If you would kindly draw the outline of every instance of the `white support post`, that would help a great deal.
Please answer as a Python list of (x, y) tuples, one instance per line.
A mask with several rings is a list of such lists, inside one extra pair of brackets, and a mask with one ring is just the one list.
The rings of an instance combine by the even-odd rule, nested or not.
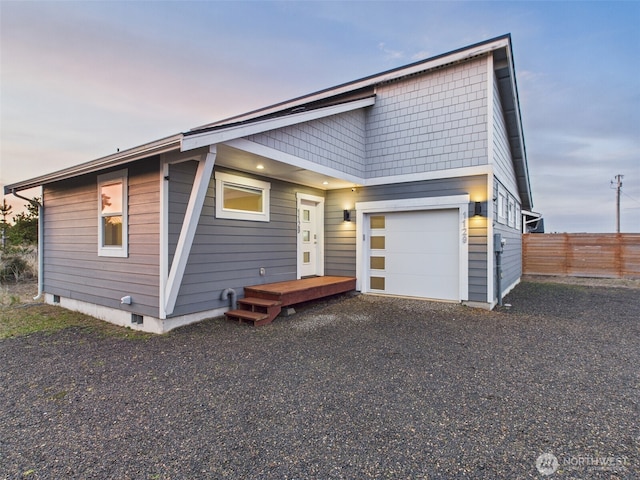
[(164, 309), (165, 316), (173, 313), (191, 249), (208, 187), (213, 171), (217, 152), (216, 145), (211, 145), (209, 151), (204, 159), (199, 162), (177, 245), (176, 250), (166, 284), (164, 298), (165, 302)]

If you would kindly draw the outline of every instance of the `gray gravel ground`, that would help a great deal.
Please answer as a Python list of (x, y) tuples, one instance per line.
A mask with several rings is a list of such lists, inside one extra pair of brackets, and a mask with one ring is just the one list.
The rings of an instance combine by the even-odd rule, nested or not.
[[(489, 312), (456, 305), (369, 296), (342, 296), (306, 305), (295, 315), (258, 329), (217, 318), (161, 336), (135, 340), (103, 336), (89, 329), (71, 328), (57, 333), (0, 340), (0, 478), (166, 479), (229, 478), (297, 479), (316, 478), (640, 478), (640, 291), (636, 289), (580, 286), (524, 282), (505, 299), (513, 306)], [(542, 453), (554, 454), (560, 465), (553, 476), (542, 476), (535, 464)]]

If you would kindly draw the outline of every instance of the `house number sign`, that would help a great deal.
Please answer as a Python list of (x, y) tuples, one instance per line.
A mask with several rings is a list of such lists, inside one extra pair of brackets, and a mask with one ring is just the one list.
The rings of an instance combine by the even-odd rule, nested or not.
[(463, 210), (462, 212), (461, 231), (461, 236), (462, 244), (466, 244), (468, 240), (468, 236), (467, 217), (467, 212)]

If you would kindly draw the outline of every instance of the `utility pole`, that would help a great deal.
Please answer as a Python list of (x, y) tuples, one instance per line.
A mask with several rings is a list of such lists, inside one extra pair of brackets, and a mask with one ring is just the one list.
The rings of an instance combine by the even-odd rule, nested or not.
[(611, 184), (612, 188), (616, 188), (616, 233), (620, 233), (620, 197), (622, 184), (622, 180), (624, 176), (619, 174), (614, 177), (615, 179), (615, 184), (612, 179)]

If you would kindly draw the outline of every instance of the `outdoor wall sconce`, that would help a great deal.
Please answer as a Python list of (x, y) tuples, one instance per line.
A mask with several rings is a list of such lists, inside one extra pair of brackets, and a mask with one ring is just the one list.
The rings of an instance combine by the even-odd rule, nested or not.
[(475, 217), (482, 216), (482, 202), (475, 202), (474, 209), (474, 215)]
[(343, 211), (343, 221), (348, 222), (352, 221), (351, 220), (350, 211), (346, 209), (344, 210)]

